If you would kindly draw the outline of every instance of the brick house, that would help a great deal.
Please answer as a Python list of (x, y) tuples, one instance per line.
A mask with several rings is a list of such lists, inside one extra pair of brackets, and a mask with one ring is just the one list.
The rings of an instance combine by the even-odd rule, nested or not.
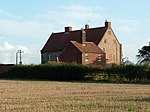
[(88, 24), (86, 24), (84, 29), (78, 30), (72, 30), (72, 27), (65, 27), (65, 31), (64, 32), (52, 33), (48, 40), (44, 46), (41, 51), (41, 62), (44, 63), (48, 62), (49, 60), (50, 62), (59, 61), (57, 60), (64, 62), (75, 62), (83, 64), (98, 64), (104, 66), (106, 63), (111, 64), (113, 63), (120, 64), (122, 63), (122, 46), (119, 42), (116, 36), (111, 27), (111, 22), (105, 21), (105, 26), (102, 27), (90, 28)]
[(82, 39), (81, 43), (80, 43), (76, 41), (70, 41), (68, 45), (66, 46), (62, 52), (59, 57), (59, 60), (63, 62), (74, 62), (82, 64), (95, 64), (103, 66), (107, 65), (106, 64), (106, 56), (104, 52), (97, 46), (92, 42), (86, 42), (86, 32), (82, 29), (81, 31)]

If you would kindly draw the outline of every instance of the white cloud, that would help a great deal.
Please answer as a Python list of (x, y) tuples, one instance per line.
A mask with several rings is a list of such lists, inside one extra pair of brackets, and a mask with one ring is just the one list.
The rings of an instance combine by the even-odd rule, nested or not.
[(107, 15), (103, 13), (103, 8), (93, 7), (86, 6), (88, 7), (79, 6), (71, 5), (73, 6), (65, 7), (61, 7), (54, 10), (49, 11), (43, 14), (40, 14), (35, 17), (29, 18), (30, 19), (25, 19), (15, 15), (9, 13), (2, 10), (0, 10), (0, 18), (1, 16), (0, 23), (0, 35), (11, 36), (24, 38), (28, 37), (35, 38), (44, 38), (41, 36), (45, 35), (44, 36), (52, 32), (60, 30), (62, 31), (63, 27), (69, 25), (73, 26), (74, 29), (79, 29), (82, 27), (84, 27), (84, 24), (88, 23), (93, 24), (99, 24), (103, 23), (101, 21), (105, 20), (105, 18)]
[(38, 36), (38, 38), (42, 36), (44, 33), (44, 36), (46, 32), (47, 33), (51, 27), (51, 25), (45, 24), (43, 24), (43, 23), (39, 21), (25, 20), (8, 20), (0, 19), (0, 34), (3, 35), (17, 37), (25, 38), (26, 37), (37, 38)]
[(6, 41), (7, 42), (3, 42), (5, 43), (1, 45), (0, 48), (0, 52), (9, 51), (14, 50), (16, 48), (14, 46), (10, 44)]
[[(0, 63), (15, 63), (16, 54), (17, 50), (22, 49), (20, 50), (24, 51), (25, 54), (23, 54), (27, 56), (27, 57), (31, 56), (31, 51), (27, 48), (21, 45), (17, 45), (9, 43), (10, 42), (5, 41), (4, 43), (0, 43), (0, 54), (1, 52), (0, 59)], [(24, 64), (25, 63), (29, 63), (28, 60), (25, 60)], [(29, 61), (31, 61), (30, 59)]]
[[(77, 27), (78, 29), (82, 27), (83, 27), (83, 25), (87, 23), (94, 24), (94, 25), (96, 24), (101, 24), (101, 21), (105, 20), (107, 16), (103, 11), (104, 9), (97, 7), (81, 6), (77, 5), (79, 6), (71, 5), (73, 6), (65, 7), (61, 7), (56, 10), (49, 11), (46, 13), (39, 15), (38, 15), (37, 19), (39, 20), (46, 21), (50, 24), (54, 24), (52, 25), (58, 27), (63, 27), (69, 25), (73, 26), (76, 30)], [(101, 25), (97, 25), (99, 26)], [(58, 29), (57, 27), (56, 29)]]

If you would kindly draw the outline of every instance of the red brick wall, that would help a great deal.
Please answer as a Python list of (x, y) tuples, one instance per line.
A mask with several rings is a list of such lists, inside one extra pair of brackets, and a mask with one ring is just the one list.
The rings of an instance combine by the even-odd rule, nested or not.
[[(106, 65), (106, 58), (105, 54), (101, 54), (87, 53), (83, 53), (82, 56), (82, 64), (92, 64), (104, 66)], [(88, 60), (85, 60), (85, 54), (88, 54)], [(98, 56), (101, 56), (101, 61), (98, 61)]]
[(61, 55), (60, 54), (59, 61), (62, 62), (71, 62), (82, 63), (81, 58), (82, 60), (82, 55), (80, 51), (71, 44), (69, 44), (69, 45)]
[[(105, 66), (106, 64), (106, 58), (105, 54), (100, 54), (88, 53), (88, 61), (85, 60), (85, 53), (81, 53), (78, 49), (71, 44), (69, 44), (65, 49), (61, 55), (60, 54), (59, 61), (62, 62), (74, 62), (82, 64), (93, 64)], [(102, 58), (102, 60), (100, 61), (98, 61), (98, 56), (101, 56)]]
[(14, 64), (0, 64), (0, 73), (4, 73), (9, 71), (10, 69), (14, 67)]
[[(85, 53), (81, 53), (78, 49), (71, 44), (64, 50), (64, 51), (60, 56), (59, 58), (60, 62), (74, 62), (82, 64), (93, 64), (105, 66), (106, 64), (106, 58), (105, 54), (100, 54), (88, 53), (88, 61), (85, 60)], [(102, 57), (102, 61), (98, 61), (98, 56), (101, 56)]]

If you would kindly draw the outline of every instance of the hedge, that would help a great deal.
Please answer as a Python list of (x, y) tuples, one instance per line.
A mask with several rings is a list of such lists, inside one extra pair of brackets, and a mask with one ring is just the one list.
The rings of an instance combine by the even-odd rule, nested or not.
[(26, 65), (16, 66), (9, 71), (9, 72), (2, 75), (1, 73), (0, 77), (2, 78), (19, 79), (29, 79), (46, 80), (84, 80), (86, 76), (90, 73), (93, 73), (99, 71), (99, 67), (97, 66), (92, 66), (94, 67), (84, 65), (74, 64), (44, 64), (42, 65)]
[(28, 79), (33, 80), (31, 79), (40, 80), (57, 80), (61, 81), (68, 80), (68, 81), (73, 80), (105, 80), (126, 81), (139, 82), (142, 80), (150, 80), (150, 66), (138, 65), (112, 65), (112, 66), (107, 68), (103, 68), (99, 66), (92, 66), (77, 64), (68, 64), (63, 63), (59, 64), (51, 64), (33, 65), (23, 65), (19, 66), (19, 65), (12, 68), (9, 72), (1, 74), (0, 73), (0, 78), (19, 79)]

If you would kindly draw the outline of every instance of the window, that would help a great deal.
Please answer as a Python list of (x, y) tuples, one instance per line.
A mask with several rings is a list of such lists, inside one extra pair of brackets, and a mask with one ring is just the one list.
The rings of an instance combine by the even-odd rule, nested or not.
[(49, 54), (49, 59), (48, 59), (50, 62), (51, 58), (51, 54)]
[(98, 56), (98, 61), (101, 62), (102, 61), (102, 57), (100, 56)]
[(89, 59), (88, 54), (85, 54), (85, 61), (88, 61)]
[(48, 61), (48, 54), (42, 54), (42, 62), (44, 62)]
[(56, 61), (56, 60), (58, 56), (55, 54), (49, 54), (48, 57), (48, 61)]

